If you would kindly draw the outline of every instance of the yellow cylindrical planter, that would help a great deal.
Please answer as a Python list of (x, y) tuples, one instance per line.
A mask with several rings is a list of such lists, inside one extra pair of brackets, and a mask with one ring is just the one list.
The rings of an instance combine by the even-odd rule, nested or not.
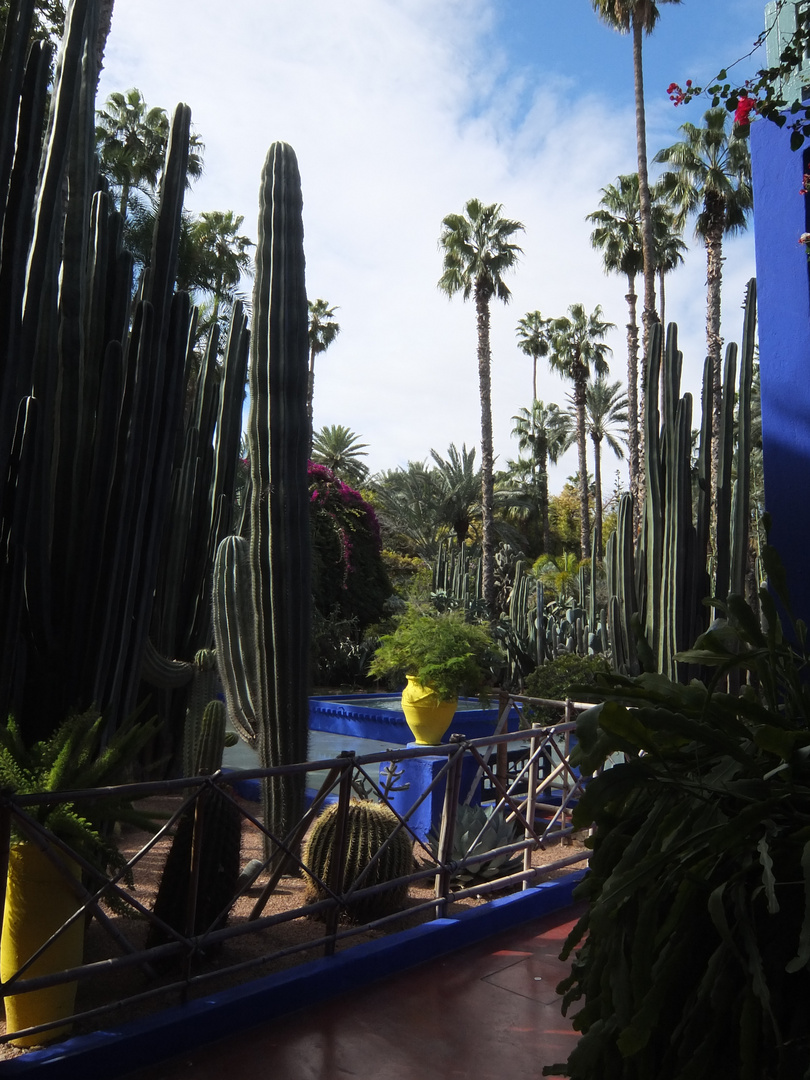
[[(12, 977), (27, 960), (77, 910), (79, 903), (68, 881), (41, 850), (32, 844), (22, 843), (12, 847), (10, 854), (5, 911), (0, 942), (0, 977), (4, 982)], [(72, 1015), (78, 985), (74, 982), (7, 997), (5, 1002), (8, 1033)], [(85, 918), (79, 918), (53, 942), (49, 947), (25, 972), (22, 979), (68, 970), (82, 963)], [(67, 1035), (70, 1024), (40, 1034), (13, 1040), (16, 1046), (41, 1045)], [(78, 879), (80, 874), (79, 866), (72, 863), (71, 870)]]
[(402, 706), (406, 721), (413, 734), (416, 743), (422, 745), (439, 745), (442, 737), (449, 727), (457, 707), (457, 699), (440, 702), (435, 692), (419, 683), (413, 676), (408, 675), (406, 687), (402, 695)]

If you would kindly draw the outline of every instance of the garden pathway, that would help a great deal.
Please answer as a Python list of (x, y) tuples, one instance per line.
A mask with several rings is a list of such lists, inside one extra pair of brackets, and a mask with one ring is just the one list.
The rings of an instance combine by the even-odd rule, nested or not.
[(341, 1080), (352, 1077), (375, 1080), (541, 1080), (543, 1065), (564, 1061), (577, 1040), (569, 1019), (562, 1017), (556, 986), (570, 968), (558, 958), (577, 909), (570, 909), (521, 926), (353, 993), (284, 1017), (127, 1076), (126, 1080), (218, 1080), (228, 1076), (272, 1076), (284, 1080)]

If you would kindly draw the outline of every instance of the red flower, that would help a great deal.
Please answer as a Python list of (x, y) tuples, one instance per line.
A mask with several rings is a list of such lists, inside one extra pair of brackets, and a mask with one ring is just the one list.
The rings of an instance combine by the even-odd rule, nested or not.
[(750, 113), (756, 110), (756, 100), (744, 93), (739, 99), (734, 116), (734, 121), (735, 125), (746, 126), (750, 125)]

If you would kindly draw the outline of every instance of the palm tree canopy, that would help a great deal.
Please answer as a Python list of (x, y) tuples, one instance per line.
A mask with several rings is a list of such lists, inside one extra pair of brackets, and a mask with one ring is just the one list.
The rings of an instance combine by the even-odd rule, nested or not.
[(518, 323), (516, 330), (519, 349), (534, 360), (547, 356), (550, 348), (549, 332), (552, 320), (548, 318), (544, 318), (538, 310), (526, 314)]
[(687, 246), (682, 238), (681, 232), (675, 221), (675, 214), (670, 206), (665, 201), (666, 195), (657, 184), (652, 193), (653, 226), (656, 272), (667, 274), (683, 263)]
[(586, 314), (584, 306), (579, 303), (569, 306), (569, 315), (552, 320), (552, 352), (549, 360), (551, 367), (564, 377), (576, 382), (583, 374), (586, 379), (592, 373), (599, 376), (608, 374), (607, 355), (613, 351), (604, 342), (604, 337), (615, 325), (602, 319), (602, 308), (598, 305), (590, 315)]
[[(114, 92), (109, 95), (104, 107), (96, 113), (96, 140), (102, 171), (123, 194), (124, 211), (128, 208), (129, 196), (135, 190), (147, 195), (154, 193), (162, 171), (170, 132), (170, 123), (166, 111), (159, 107), (148, 107), (138, 88), (132, 88), (125, 92)], [(187, 168), (187, 184), (202, 175), (204, 146), (197, 133), (192, 133), (189, 140), (189, 154)]]
[(652, 32), (660, 16), (658, 5), (664, 3), (680, 3), (681, 0), (626, 0), (592, 0), (593, 9), (606, 24), (624, 33), (630, 30), (634, 17), (639, 20), (644, 31), (648, 34)]
[[(610, 382), (602, 376), (589, 382), (586, 389), (586, 426), (588, 434), (594, 443), (605, 441), (617, 457), (624, 458), (624, 448), (622, 444), (626, 438), (628, 418), (628, 399), (620, 381)], [(569, 394), (572, 407), (574, 402)]]
[(534, 458), (544, 444), (545, 454), (549, 461), (556, 463), (560, 456), (572, 443), (574, 436), (571, 417), (560, 409), (557, 404), (551, 403), (547, 406), (541, 401), (535, 400), (531, 410), (522, 407), (513, 418), (514, 424), (511, 434), (517, 438), (520, 451), (529, 450)]
[(712, 223), (714, 205), (721, 199), (723, 207), (723, 232), (731, 234), (744, 230), (753, 204), (750, 155), (747, 140), (736, 136), (728, 126), (730, 115), (724, 107), (709, 109), (704, 115), (702, 128), (687, 122), (680, 127), (683, 140), (656, 153), (654, 161), (671, 166), (660, 179), (659, 186), (673, 210), (676, 227), (682, 228), (687, 218), (696, 211), (695, 235), (704, 239)]
[[(178, 277), (178, 288), (196, 289), (213, 294), (216, 299), (226, 300), (231, 298), (244, 273), (250, 269), (253, 243), (248, 237), (238, 234), (245, 218), (230, 211), (209, 211), (189, 220), (185, 233), (186, 257), (184, 262), (182, 249)], [(181, 248), (184, 239), (181, 234)]]
[(509, 301), (511, 294), (503, 279), (506, 272), (513, 268), (522, 249), (511, 239), (515, 233), (525, 229), (522, 223), (502, 216), (502, 205), (495, 203), (486, 205), (476, 198), (466, 202), (464, 213), (448, 215), (443, 219), (439, 245), (444, 254), (443, 271), (438, 283), (439, 288), (450, 297), (461, 291), (464, 300), (468, 300), (474, 291), (486, 301), (495, 296), (504, 303)]
[(589, 239), (593, 248), (602, 252), (604, 270), (608, 273), (618, 272), (633, 277), (643, 271), (643, 260), (638, 173), (620, 175), (616, 182), (601, 189), (602, 196), (598, 210), (586, 216), (586, 220), (596, 225)]
[(331, 307), (323, 298), (309, 302), (309, 326), (308, 333), (310, 350), (312, 354), (319, 354), (323, 352), (329, 347), (340, 332), (340, 326), (335, 319), (335, 313), (338, 307)]
[(360, 459), (367, 456), (365, 452), (368, 445), (359, 441), (360, 437), (350, 429), (342, 425), (325, 426), (313, 436), (312, 460), (329, 468), (341, 478), (357, 484), (362, 483), (368, 475), (368, 468)]

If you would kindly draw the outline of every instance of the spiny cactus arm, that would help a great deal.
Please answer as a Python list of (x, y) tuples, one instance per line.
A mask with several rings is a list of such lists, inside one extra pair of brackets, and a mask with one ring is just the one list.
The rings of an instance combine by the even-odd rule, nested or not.
[(248, 542), (240, 537), (227, 537), (220, 546), (215, 561), (213, 579), (213, 624), (216, 653), (230, 719), (235, 729), (250, 747), (256, 747), (263, 716), (261, 709), (261, 688), (258, 682), (261, 659), (255, 652), (255, 609), (253, 605), (253, 573)]
[(737, 345), (731, 342), (727, 347), (724, 366), (721, 410), (718, 443), (717, 489), (715, 493), (716, 519), (716, 539), (714, 596), (725, 601), (729, 590), (730, 564), (730, 541), (735, 391), (737, 367)]
[(141, 673), (143, 680), (152, 686), (162, 689), (172, 689), (179, 688), (188, 684), (194, 676), (195, 666), (191, 663), (166, 657), (159, 653), (150, 639), (147, 639), (145, 648)]

